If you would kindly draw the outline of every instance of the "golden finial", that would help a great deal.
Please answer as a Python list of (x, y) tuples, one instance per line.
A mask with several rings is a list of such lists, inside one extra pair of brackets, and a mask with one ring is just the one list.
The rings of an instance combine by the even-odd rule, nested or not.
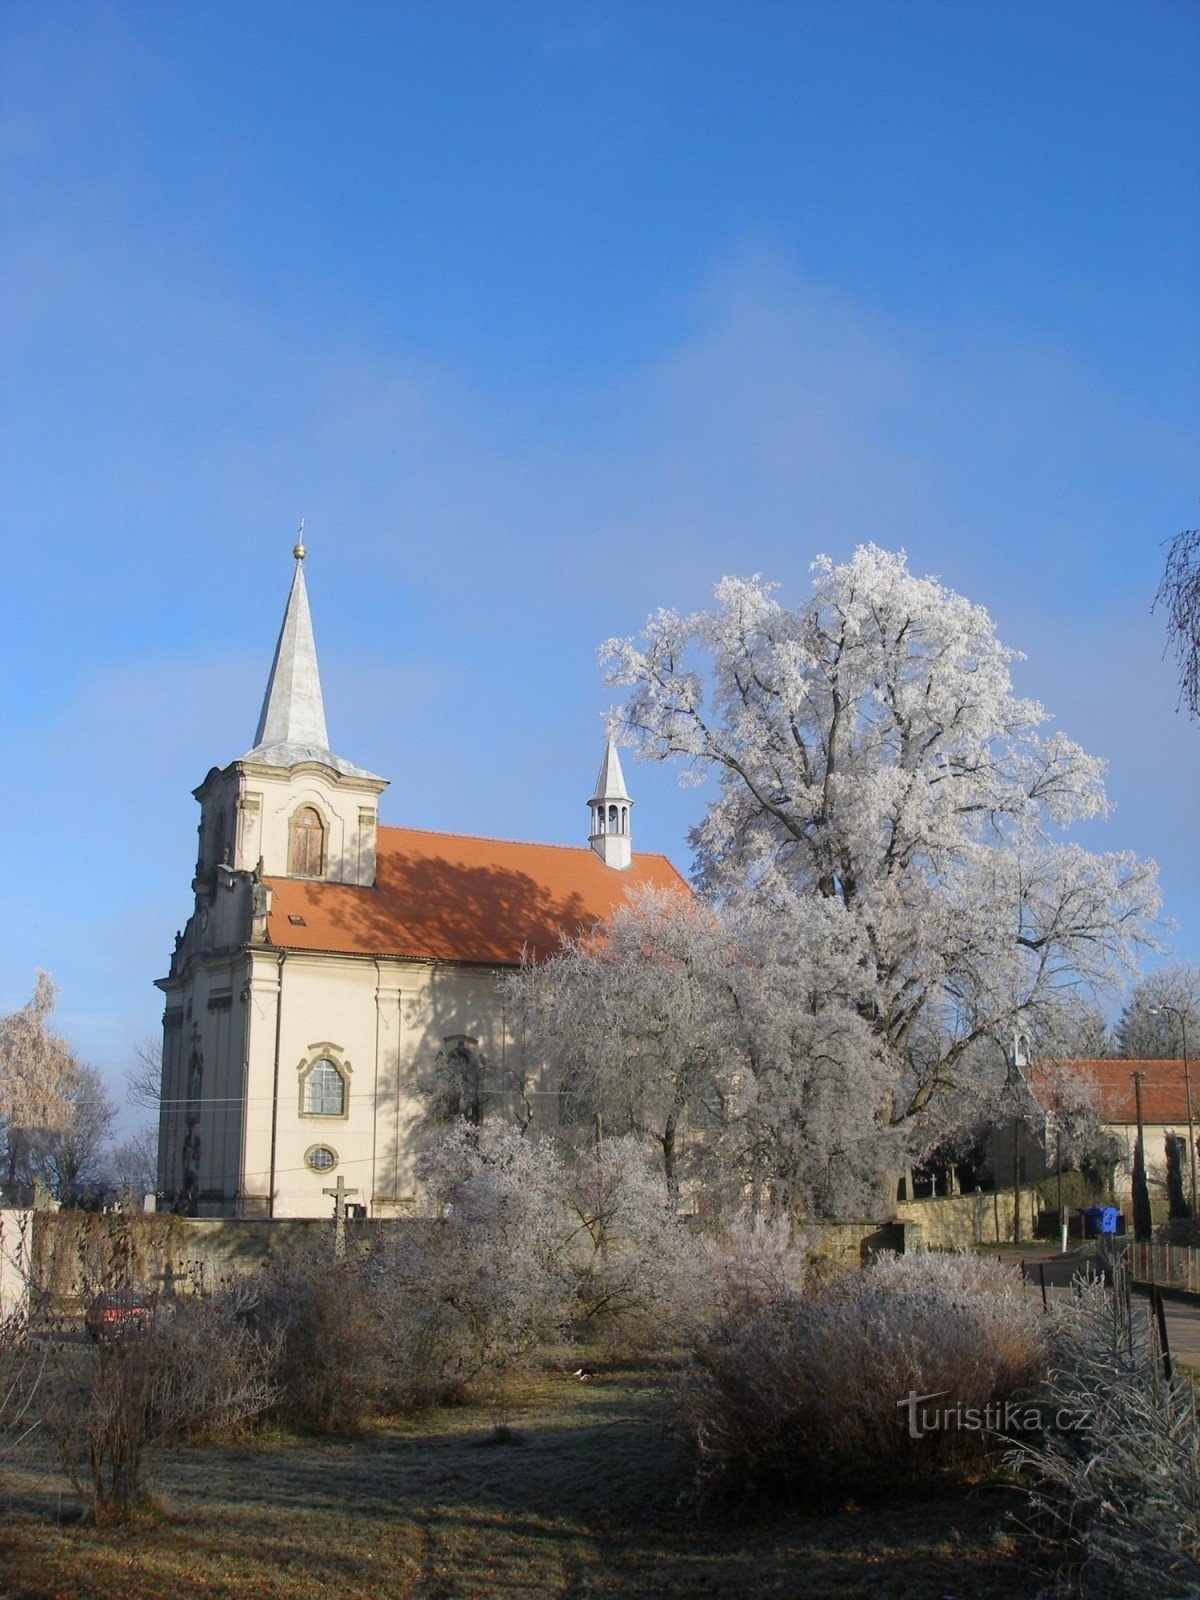
[(306, 548), (303, 542), (303, 538), (305, 525), (305, 519), (301, 518), (299, 525), (298, 536), (298, 541), (293, 550), (293, 555), (297, 561), (303, 561), (306, 554)]

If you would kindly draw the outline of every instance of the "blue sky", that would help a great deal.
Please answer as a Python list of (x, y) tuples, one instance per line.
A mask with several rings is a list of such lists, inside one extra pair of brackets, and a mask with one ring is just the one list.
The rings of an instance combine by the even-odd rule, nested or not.
[[(582, 843), (606, 705), (595, 648), (660, 606), (695, 607), (722, 574), (761, 572), (801, 599), (812, 558), (873, 538), (992, 610), (1003, 641), (1027, 653), (1017, 681), (1109, 767), (1115, 814), (1079, 835), (1092, 848), (1130, 848), (1159, 860), (1173, 952), (1200, 959), (1196, 727), (1176, 712), (1176, 684), (1152, 602), (1166, 537), (1197, 522), (1197, 366), (1200, 325), (1200, 6), (1168, 3), (873, 0), (660, 4), (325, 3), (6, 3), (0, 9), (0, 534), (9, 613), (3, 662), (1, 1010), (22, 1002), (40, 965), (60, 983), (62, 1026), (114, 1079), (161, 1010), (152, 985), (189, 910), (198, 781), (250, 744), (287, 586), (296, 520), (307, 517), (310, 588), (334, 747), (391, 778), (386, 821)], [(698, 799), (666, 770), (630, 767), (638, 845), (685, 861)]]

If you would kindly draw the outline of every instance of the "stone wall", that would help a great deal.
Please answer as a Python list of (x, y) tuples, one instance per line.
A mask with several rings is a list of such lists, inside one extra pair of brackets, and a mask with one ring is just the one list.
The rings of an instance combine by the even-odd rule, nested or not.
[[(333, 1250), (333, 1224), (331, 1219), (194, 1219), (162, 1214), (104, 1214), (49, 1210), (33, 1212), (32, 1278), (38, 1288), (64, 1301), (87, 1294), (106, 1284), (128, 1282), (183, 1293), (210, 1286), (221, 1277), (253, 1271), (263, 1262)], [(889, 1219), (802, 1224), (800, 1230), (813, 1257), (853, 1265), (875, 1250), (949, 1249), (1013, 1241), (1013, 1198), (1010, 1190), (997, 1193), (900, 1202)], [(346, 1222), (347, 1249), (368, 1248), (395, 1230), (424, 1225), (410, 1219), (371, 1219)], [(1022, 1237), (1031, 1238), (1037, 1201), (1032, 1191), (1022, 1190)]]
[[(221, 1277), (254, 1271), (262, 1262), (333, 1250), (333, 1220), (193, 1219), (161, 1214), (100, 1214), (47, 1210), (34, 1213), (33, 1246), (33, 1281), (39, 1289), (62, 1301), (89, 1295), (106, 1284), (130, 1283), (178, 1294), (209, 1287)], [(347, 1221), (347, 1249), (367, 1247), (384, 1231), (413, 1224), (402, 1221)]]
[[(908, 1251), (920, 1248), (943, 1249), (966, 1248), (1013, 1241), (1013, 1194), (1012, 1189), (980, 1194), (898, 1202), (887, 1222), (871, 1221), (801, 1224), (811, 1255), (836, 1262), (856, 1262), (876, 1249)], [(1039, 1201), (1031, 1189), (1021, 1190), (1021, 1236), (1026, 1239), (1033, 1238)]]
[[(1014, 1228), (1013, 1190), (1008, 1189), (986, 1193), (903, 1202), (895, 1207), (897, 1218), (921, 1225), (925, 1247), (943, 1249), (1013, 1242)], [(1027, 1187), (1021, 1191), (1021, 1237), (1028, 1240), (1034, 1237), (1039, 1205), (1035, 1191)]]

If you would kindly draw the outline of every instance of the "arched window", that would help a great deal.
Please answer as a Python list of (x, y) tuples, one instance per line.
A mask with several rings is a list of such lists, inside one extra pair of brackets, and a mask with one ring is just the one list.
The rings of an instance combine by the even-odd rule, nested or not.
[(608, 826), (607, 830), (609, 834), (616, 834), (618, 830), (618, 808), (614, 805), (610, 805), (608, 809)]
[(326, 1057), (319, 1057), (308, 1067), (303, 1080), (302, 1106), (304, 1115), (342, 1117), (346, 1115), (346, 1080), (334, 1061)]
[(302, 877), (319, 877), (323, 875), (325, 847), (325, 829), (321, 817), (313, 806), (305, 806), (298, 810), (292, 820), (290, 850), (290, 875)]
[(225, 815), (223, 811), (218, 813), (215, 823), (213, 839), (213, 865), (220, 865), (225, 861), (227, 851)]

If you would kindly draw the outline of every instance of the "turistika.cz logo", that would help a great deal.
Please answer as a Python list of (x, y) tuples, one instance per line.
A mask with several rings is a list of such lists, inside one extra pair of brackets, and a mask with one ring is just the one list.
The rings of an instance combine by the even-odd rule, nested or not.
[(918, 1439), (932, 1433), (960, 1431), (993, 1433), (999, 1435), (1043, 1431), (1050, 1426), (1061, 1432), (1079, 1431), (1087, 1427), (1091, 1417), (1090, 1411), (1065, 1408), (1054, 1411), (1052, 1416), (1040, 1405), (1033, 1402), (1009, 1400), (987, 1404), (981, 1407), (965, 1406), (960, 1402), (950, 1406), (938, 1407), (929, 1403), (945, 1397), (951, 1391), (938, 1391), (922, 1394), (910, 1389), (907, 1397), (897, 1402), (898, 1409), (907, 1410), (907, 1425), (909, 1438)]

